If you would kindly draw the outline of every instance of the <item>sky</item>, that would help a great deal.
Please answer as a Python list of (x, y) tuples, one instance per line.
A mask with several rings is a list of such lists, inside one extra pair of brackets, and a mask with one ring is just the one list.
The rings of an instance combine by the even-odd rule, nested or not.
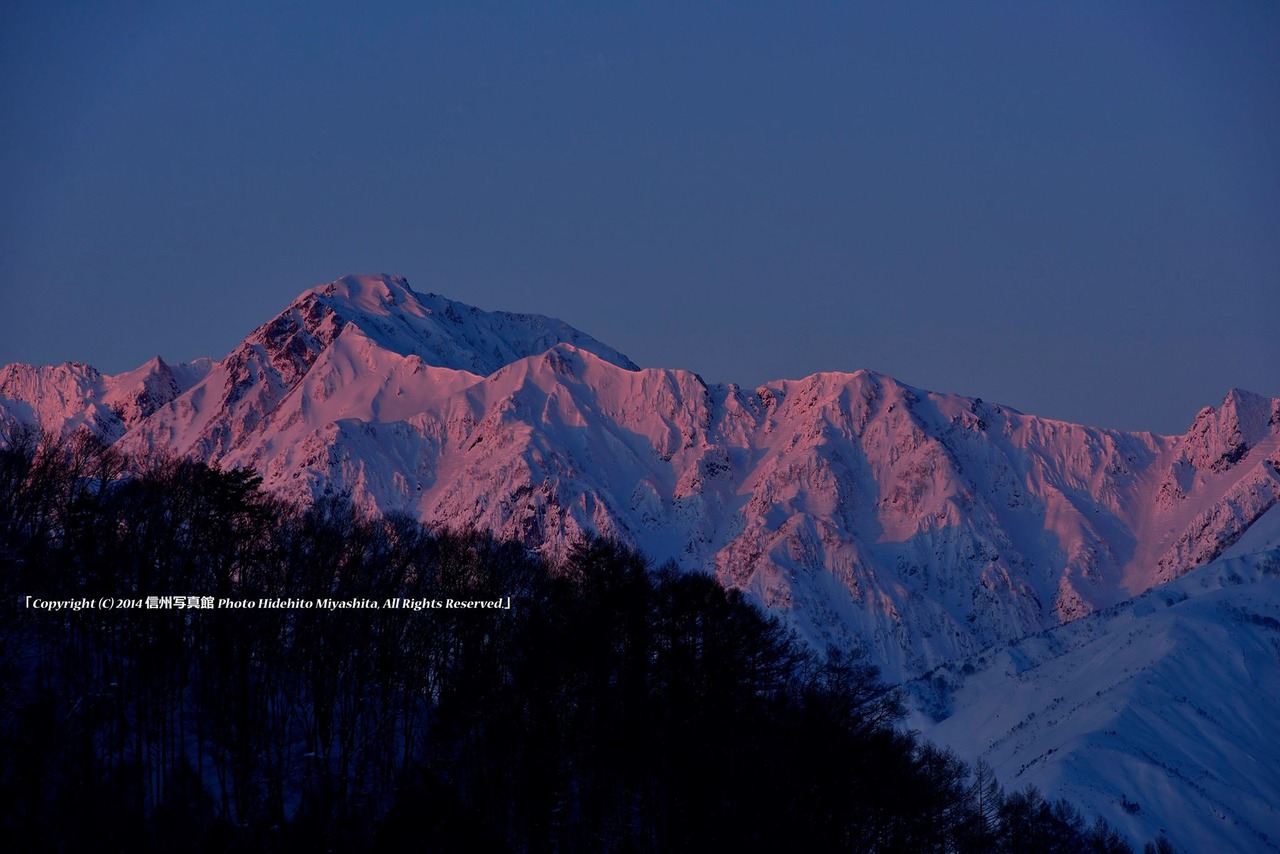
[(222, 355), (306, 288), (355, 272), (404, 274), (413, 286), (484, 308), (556, 315), (650, 367), (677, 367), (750, 388), (769, 380), (869, 367), (921, 388), (983, 397), (1034, 414), (1109, 427), (1177, 433), (1234, 386), (1280, 397), (1280, 3), (1248, 2), (573, 4), (274, 2), (77, 4), (15, 0), (0, 8), (0, 363), (84, 361), (113, 374), (160, 355), (170, 361)]

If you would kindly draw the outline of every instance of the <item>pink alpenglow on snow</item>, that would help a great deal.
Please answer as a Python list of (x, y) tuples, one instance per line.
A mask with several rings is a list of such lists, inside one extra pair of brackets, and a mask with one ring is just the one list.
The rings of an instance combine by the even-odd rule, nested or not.
[(158, 358), (130, 373), (108, 377), (85, 365), (9, 366), (0, 371), (0, 417), (60, 431), (85, 426), (132, 452), (161, 448), (223, 465), (255, 467), (271, 489), (299, 501), (344, 488), (369, 511), (406, 511), (430, 522), (479, 526), (557, 554), (581, 532), (604, 533), (640, 547), (652, 558), (715, 574), (788, 619), (814, 643), (867, 648), (892, 678), (909, 677), (996, 643), (1011, 641), (1115, 604), (1214, 558), (1280, 498), (1280, 402), (1233, 389), (1218, 408), (1205, 408), (1184, 437), (1126, 433), (1037, 418), (995, 404), (916, 389), (872, 372), (824, 373), (749, 389), (704, 383), (696, 374), (676, 369), (640, 369), (622, 354), (560, 321), (537, 315), (483, 311), (437, 295), (416, 293), (400, 276), (350, 276), (306, 291), (219, 361), (170, 366)]
[[(1154, 836), (1153, 817), (1224, 816), (1237, 830), (1214, 829), (1214, 818), (1181, 821), (1185, 839), (1256, 840), (1280, 823), (1255, 800), (1227, 815), (1224, 796), (1204, 775), (1228, 776), (1190, 745), (1196, 738), (1228, 757), (1247, 750), (1245, 729), (1201, 717), (1165, 716), (1170, 742), (1160, 749), (1120, 708), (1164, 701), (1134, 684), (1097, 693), (1121, 704), (1091, 700), (1089, 670), (1105, 659), (1115, 685), (1138, 678), (1176, 683), (1185, 661), (1209, 662), (1215, 648), (1187, 642), (1211, 608), (1262, 633), (1272, 623), (1277, 544), (1264, 534), (1280, 497), (1280, 401), (1233, 388), (1218, 407), (1206, 407), (1181, 437), (1122, 432), (1039, 418), (982, 400), (924, 391), (872, 372), (826, 373), (749, 388), (708, 384), (691, 371), (638, 367), (619, 352), (558, 320), (537, 315), (483, 311), (435, 294), (418, 294), (399, 276), (349, 276), (305, 292), (221, 359), (172, 366), (159, 359), (112, 377), (81, 364), (0, 368), (0, 421), (59, 431), (87, 429), (131, 453), (161, 450), (261, 472), (267, 489), (300, 502), (343, 490), (368, 512), (404, 511), (432, 524), (480, 527), (556, 556), (583, 533), (603, 534), (637, 546), (653, 560), (712, 574), (786, 620), (811, 644), (865, 651), (891, 681), (930, 675), (912, 690), (936, 737), (989, 758), (1014, 786), (1025, 779)], [(1132, 795), (1166, 800), (1140, 820), (1113, 810), (1118, 783), (1098, 743), (1115, 738)], [(1196, 594), (1199, 577), (1209, 587), (1240, 577), (1241, 594), (1150, 616), (1127, 603)], [(1181, 769), (1166, 797), (1143, 782), (1165, 766)], [(1274, 725), (1274, 702), (1250, 705), (1250, 726)], [(1280, 682), (1276, 661), (1249, 653), (1259, 678)], [(1243, 548), (1246, 567), (1195, 570)], [(1204, 683), (1223, 693), (1241, 673), (1215, 671)], [(1133, 642), (1145, 648), (1131, 663), (1111, 647)], [(1052, 733), (1074, 733), (1068, 746)]]

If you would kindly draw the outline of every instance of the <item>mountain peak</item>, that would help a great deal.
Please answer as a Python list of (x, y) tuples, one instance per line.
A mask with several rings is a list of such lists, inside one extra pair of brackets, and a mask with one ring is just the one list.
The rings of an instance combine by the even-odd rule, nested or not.
[(302, 294), (304, 298), (309, 294), (339, 300), (353, 307), (370, 313), (384, 316), (390, 313), (391, 307), (416, 304), (418, 296), (410, 287), (405, 277), (386, 274), (346, 275), (327, 284), (312, 288)]
[(279, 325), (284, 317), (295, 314), (306, 328), (323, 323), (326, 316), (336, 316), (338, 328), (352, 324), (377, 346), (404, 355), (415, 355), (429, 365), (467, 371), (484, 377), (515, 361), (543, 353), (561, 343), (572, 345), (626, 370), (638, 370), (637, 366), (623, 354), (558, 319), (536, 314), (486, 311), (436, 294), (415, 292), (404, 277), (385, 274), (349, 275), (306, 291), (270, 326)]
[(1222, 471), (1240, 461), (1248, 451), (1264, 438), (1270, 435), (1280, 423), (1280, 399), (1271, 399), (1240, 388), (1231, 388), (1219, 407), (1206, 407), (1198, 413), (1183, 441), (1183, 457), (1198, 470)]
[(1240, 387), (1231, 387), (1225, 396), (1220, 409), (1225, 410), (1233, 410), (1238, 413), (1245, 411), (1262, 412), (1269, 412), (1276, 400)]

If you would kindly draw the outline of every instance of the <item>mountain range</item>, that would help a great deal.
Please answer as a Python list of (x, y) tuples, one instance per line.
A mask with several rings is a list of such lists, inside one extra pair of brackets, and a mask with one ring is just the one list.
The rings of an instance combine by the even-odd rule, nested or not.
[[(971, 720), (955, 710), (963, 689), (1034, 637), (1075, 637), (1076, 626), (1113, 626), (1115, 614), (1148, 590), (1177, 587), (1190, 572), (1220, 558), (1280, 501), (1280, 401), (1232, 388), (1218, 406), (1204, 408), (1180, 437), (1100, 429), (1026, 415), (996, 403), (918, 389), (874, 372), (826, 373), (749, 388), (707, 382), (691, 371), (639, 367), (617, 351), (560, 321), (536, 315), (484, 311), (437, 295), (416, 293), (402, 277), (350, 276), (306, 291), (222, 359), (170, 365), (158, 357), (131, 372), (109, 376), (83, 364), (0, 368), (0, 420), (60, 431), (84, 428), (134, 454), (174, 453), (229, 467), (254, 467), (272, 492), (300, 501), (343, 492), (368, 511), (408, 513), (434, 525), (485, 528), (556, 557), (584, 532), (608, 535), (638, 547), (653, 560), (711, 574), (785, 619), (806, 641), (868, 654), (891, 682), (937, 678), (953, 687), (944, 703), (932, 689), (913, 692), (929, 721)], [(986, 688), (961, 705), (978, 710), (994, 692)], [(1275, 724), (1274, 705), (1258, 714)]]

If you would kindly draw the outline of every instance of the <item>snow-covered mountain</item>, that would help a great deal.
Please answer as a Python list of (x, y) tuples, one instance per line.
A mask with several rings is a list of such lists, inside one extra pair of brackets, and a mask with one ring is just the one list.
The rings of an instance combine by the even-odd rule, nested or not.
[(946, 665), (908, 686), (922, 711), (913, 722), (929, 738), (952, 746), (967, 759), (985, 758), (1006, 786), (1021, 789), (1029, 783), (1102, 816), (1137, 840), (1152, 838), (1161, 828), (1186, 851), (1280, 851), (1280, 745), (1275, 736), (1280, 698), (1280, 507), (1275, 507), (1221, 558), (1130, 601), (1017, 643)]
[(1009, 787), (1035, 783), (1052, 797), (1066, 795), (1142, 840), (1164, 827), (1179, 844), (1207, 850), (1271, 850), (1280, 844), (1280, 757), (1271, 746), (1280, 694), (1280, 401), (1232, 389), (1220, 405), (1203, 409), (1182, 437), (1104, 430), (1029, 416), (979, 399), (927, 392), (871, 372), (825, 373), (744, 390), (676, 369), (640, 369), (620, 353), (555, 319), (475, 309), (436, 295), (416, 293), (396, 276), (351, 276), (305, 292), (221, 360), (171, 366), (158, 358), (128, 373), (108, 377), (83, 364), (0, 368), (0, 422), (34, 424), (55, 432), (86, 428), (136, 454), (163, 450), (261, 471), (269, 488), (298, 501), (345, 489), (366, 509), (405, 511), (442, 526), (482, 526), (555, 555), (583, 531), (608, 534), (744, 590), (815, 643), (865, 648), (890, 679), (911, 679), (919, 728), (971, 758), (986, 757)]
[(556, 319), (486, 311), (413, 290), (396, 276), (351, 276), (305, 292), (220, 361), (175, 367), (158, 360), (113, 378), (77, 364), (44, 369), (14, 364), (0, 371), (0, 416), (55, 430), (86, 426), (134, 453), (165, 449), (226, 465), (254, 466), (272, 489), (297, 500), (346, 489), (367, 509), (406, 511), (436, 524), (481, 526), (555, 553), (582, 530), (614, 535), (654, 557), (711, 572), (787, 618), (814, 643), (866, 647), (891, 678), (907, 678), (996, 644), (1012, 642), (1124, 600), (1216, 557), (1280, 498), (1280, 401), (1233, 389), (1218, 408), (1206, 408), (1181, 438), (1103, 430), (1032, 417), (980, 400), (927, 392), (866, 371), (768, 383), (756, 389), (707, 384), (693, 372), (638, 368), (620, 353)]
[(84, 427), (111, 442), (196, 384), (208, 373), (213, 363), (209, 358), (171, 366), (158, 356), (137, 369), (113, 376), (104, 375), (91, 366), (70, 362), (61, 365), (36, 367), (23, 364), (11, 364), (0, 368), (0, 418), (36, 425), (57, 433)]

